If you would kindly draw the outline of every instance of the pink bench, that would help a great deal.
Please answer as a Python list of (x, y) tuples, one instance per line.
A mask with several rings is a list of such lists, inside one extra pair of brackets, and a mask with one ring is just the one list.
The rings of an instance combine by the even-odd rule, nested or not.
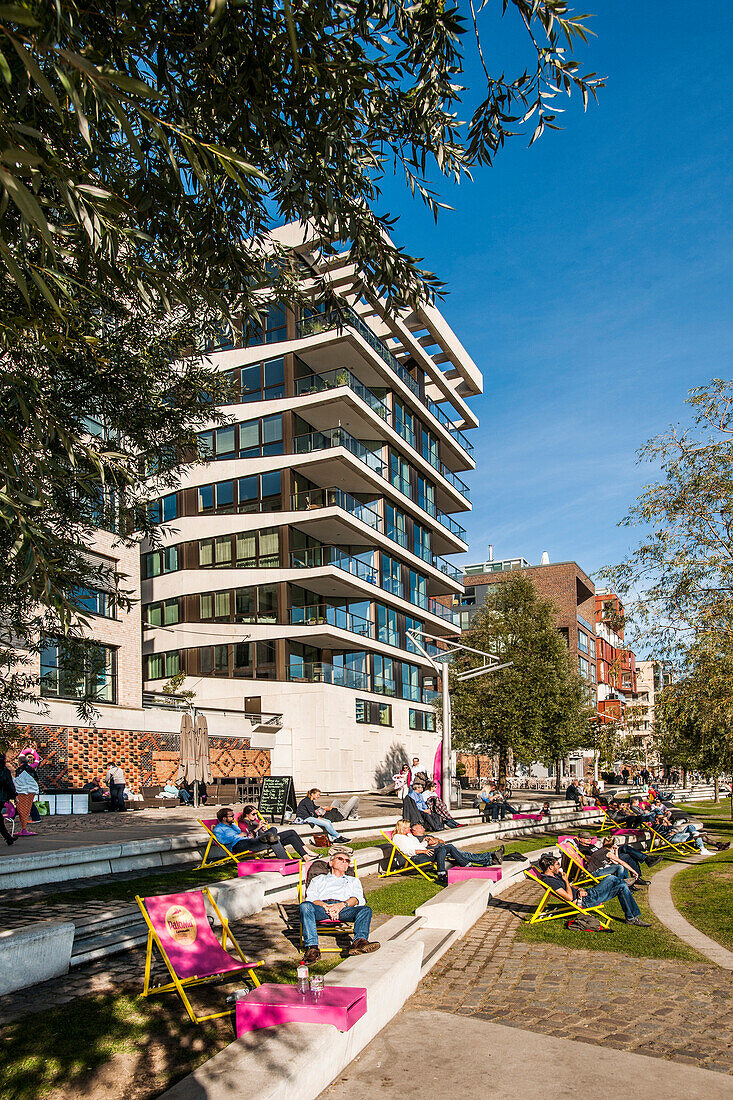
[(594, 812), (594, 813), (598, 812), (602, 808), (595, 806), (587, 806), (582, 808), (577, 812)]
[(266, 858), (268, 859), (238, 860), (238, 877), (246, 877), (250, 875), (264, 872), (277, 873), (283, 875), (298, 874), (300, 860), (296, 859), (290, 859)]
[(449, 885), (461, 881), (468, 879), (489, 879), (493, 881), (499, 881), (502, 877), (502, 870), (499, 866), (487, 867), (470, 866), (464, 867), (454, 866), (447, 869), (447, 880)]
[(327, 986), (316, 997), (311, 993), (301, 994), (296, 986), (266, 983), (251, 991), (236, 1002), (236, 1036), (240, 1037), (250, 1031), (295, 1022), (330, 1024), (342, 1031), (348, 1031), (367, 1011), (366, 989), (361, 987)]
[(515, 813), (511, 815), (513, 819), (526, 819), (536, 821), (541, 821), (543, 817), (543, 813)]

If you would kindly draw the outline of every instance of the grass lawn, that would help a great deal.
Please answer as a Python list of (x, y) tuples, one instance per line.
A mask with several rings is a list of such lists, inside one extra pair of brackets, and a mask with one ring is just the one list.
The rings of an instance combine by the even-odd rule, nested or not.
[(706, 823), (712, 831), (717, 832), (725, 839), (731, 839), (733, 832), (733, 820), (731, 816), (731, 808), (730, 799), (725, 798), (718, 803), (711, 801), (688, 803), (673, 803), (674, 808), (688, 812)]
[(682, 871), (671, 882), (672, 897), (678, 911), (694, 926), (728, 949), (733, 951), (733, 853), (729, 850), (720, 853), (716, 856)]
[[(416, 874), (396, 876), (391, 880), (376, 879), (374, 887), (366, 891), (367, 902), (376, 913), (394, 915), (412, 915), (418, 906), (440, 893), (444, 888)], [(385, 885), (377, 884), (385, 881)]]
[[(521, 924), (517, 932), (517, 937), (520, 941), (530, 943), (550, 943), (569, 948), (576, 948), (623, 953), (631, 956), (701, 962), (709, 961), (680, 940), (661, 923), (651, 911), (647, 902), (647, 889), (643, 888), (633, 895), (641, 911), (641, 919), (650, 923), (651, 927), (647, 929), (624, 924), (623, 913), (617, 900), (613, 899), (606, 907), (607, 912), (618, 919), (611, 923), (612, 932), (576, 932), (565, 927), (565, 922), (560, 920), (535, 925)], [(653, 868), (644, 867), (644, 876), (648, 878), (668, 864), (664, 861)], [(533, 906), (539, 902), (541, 895), (538, 888), (532, 899)]]
[[(190, 1022), (179, 998), (171, 993), (145, 999), (129, 991), (114, 995), (84, 997), (21, 1020), (0, 1030), (0, 1096), (13, 1100), (35, 1100), (42, 1097), (99, 1097), (113, 1093), (141, 1099), (158, 1095), (231, 1042), (234, 1037), (232, 1016), (197, 1024)], [(244, 983), (240, 977), (229, 982), (191, 990), (190, 997), (196, 1010), (222, 1011), (226, 994)], [(262, 982), (295, 983), (297, 959), (261, 969), (258, 973)], [(328, 956), (310, 967), (311, 973), (325, 973), (341, 961), (339, 956)]]

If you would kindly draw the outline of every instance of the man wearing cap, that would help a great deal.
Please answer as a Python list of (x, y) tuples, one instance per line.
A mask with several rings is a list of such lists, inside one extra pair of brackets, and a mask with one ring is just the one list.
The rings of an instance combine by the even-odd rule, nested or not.
[(299, 905), (300, 917), (305, 947), (304, 961), (310, 965), (322, 956), (318, 945), (317, 921), (337, 920), (347, 923), (354, 923), (354, 935), (349, 951), (350, 956), (376, 951), (380, 946), (379, 942), (368, 940), (373, 909), (366, 905), (362, 886), (358, 878), (346, 875), (352, 863), (353, 851), (344, 845), (336, 845), (329, 849), (329, 873), (313, 876), (307, 888), (305, 900)]

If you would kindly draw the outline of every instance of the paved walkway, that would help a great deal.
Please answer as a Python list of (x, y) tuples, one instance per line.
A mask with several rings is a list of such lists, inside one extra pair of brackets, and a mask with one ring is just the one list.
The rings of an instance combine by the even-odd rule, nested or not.
[(705, 856), (687, 860), (685, 864), (673, 864), (652, 876), (648, 899), (650, 907), (661, 922), (676, 935), (720, 967), (733, 972), (733, 953), (703, 933), (687, 921), (675, 907), (670, 889), (672, 879), (689, 864), (701, 862)]
[[(639, 958), (614, 953), (520, 942), (514, 938), (519, 920), (511, 908), (537, 901), (531, 886), (523, 883), (505, 894), (437, 964), (398, 1017), (324, 1095), (330, 1097), (347, 1095), (353, 1100), (380, 1092), (388, 1097), (404, 1096), (408, 1084), (404, 1072), (414, 1071), (414, 1050), (429, 1050), (431, 1055), (420, 1074), (422, 1088), (435, 1084), (446, 1097), (462, 1096), (474, 1085), (502, 1096), (544, 1098), (605, 1095), (612, 1087), (599, 1084), (599, 1066), (613, 1077), (613, 1094), (638, 1093), (640, 1085), (659, 1085), (667, 1096), (733, 1097), (733, 974), (712, 965)], [(676, 1076), (674, 1067), (656, 1065), (654, 1059), (707, 1071), (702, 1077)], [(495, 1042), (507, 1061), (492, 1055)]]

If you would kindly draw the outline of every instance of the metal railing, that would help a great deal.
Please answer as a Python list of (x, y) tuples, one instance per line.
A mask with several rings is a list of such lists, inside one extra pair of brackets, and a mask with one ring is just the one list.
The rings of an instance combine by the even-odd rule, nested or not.
[(313, 373), (295, 380), (295, 392), (297, 396), (326, 391), (343, 386), (347, 386), (371, 408), (381, 419), (388, 421), (390, 417), (390, 411), (387, 405), (382, 401), (347, 368), (343, 367), (334, 369), (317, 374)]
[(364, 637), (375, 638), (375, 625), (373, 621), (351, 613), (345, 609), (335, 606), (314, 604), (301, 607), (292, 607), (289, 612), (289, 619), (291, 624), (308, 626), (329, 625)]
[(378, 571), (375, 567), (341, 551), (338, 547), (324, 545), (316, 547), (311, 547), (291, 552), (290, 557), (291, 566), (295, 568), (319, 568), (330, 565), (345, 571), (371, 584), (377, 585), (379, 581)]
[(340, 489), (334, 488), (320, 488), (304, 491), (293, 495), (291, 499), (292, 509), (296, 511), (305, 511), (336, 506), (375, 529), (381, 530), (382, 519), (380, 515), (372, 509), (358, 501), (350, 494)]
[(294, 660), (291, 656), (291, 662), (286, 671), (288, 680), (294, 682), (326, 683), (363, 691), (369, 691), (369, 674), (338, 666), (325, 662), (309, 662)]
[(381, 458), (343, 428), (339, 427), (320, 431), (316, 430), (293, 437), (293, 452), (300, 454), (341, 446), (345, 448), (367, 466), (382, 477), (386, 479), (388, 475), (388, 468)]
[(330, 310), (322, 314), (314, 314), (296, 322), (296, 336), (300, 338), (334, 328), (338, 329), (347, 324), (360, 334), (363, 338), (419, 400), (424, 403), (430, 412), (469, 455), (473, 455), (474, 447), (462, 432), (451, 422), (449, 418), (437, 404), (428, 398), (421, 398), (419, 385), (376, 334), (371, 329), (351, 306), (344, 304), (343, 308)]

